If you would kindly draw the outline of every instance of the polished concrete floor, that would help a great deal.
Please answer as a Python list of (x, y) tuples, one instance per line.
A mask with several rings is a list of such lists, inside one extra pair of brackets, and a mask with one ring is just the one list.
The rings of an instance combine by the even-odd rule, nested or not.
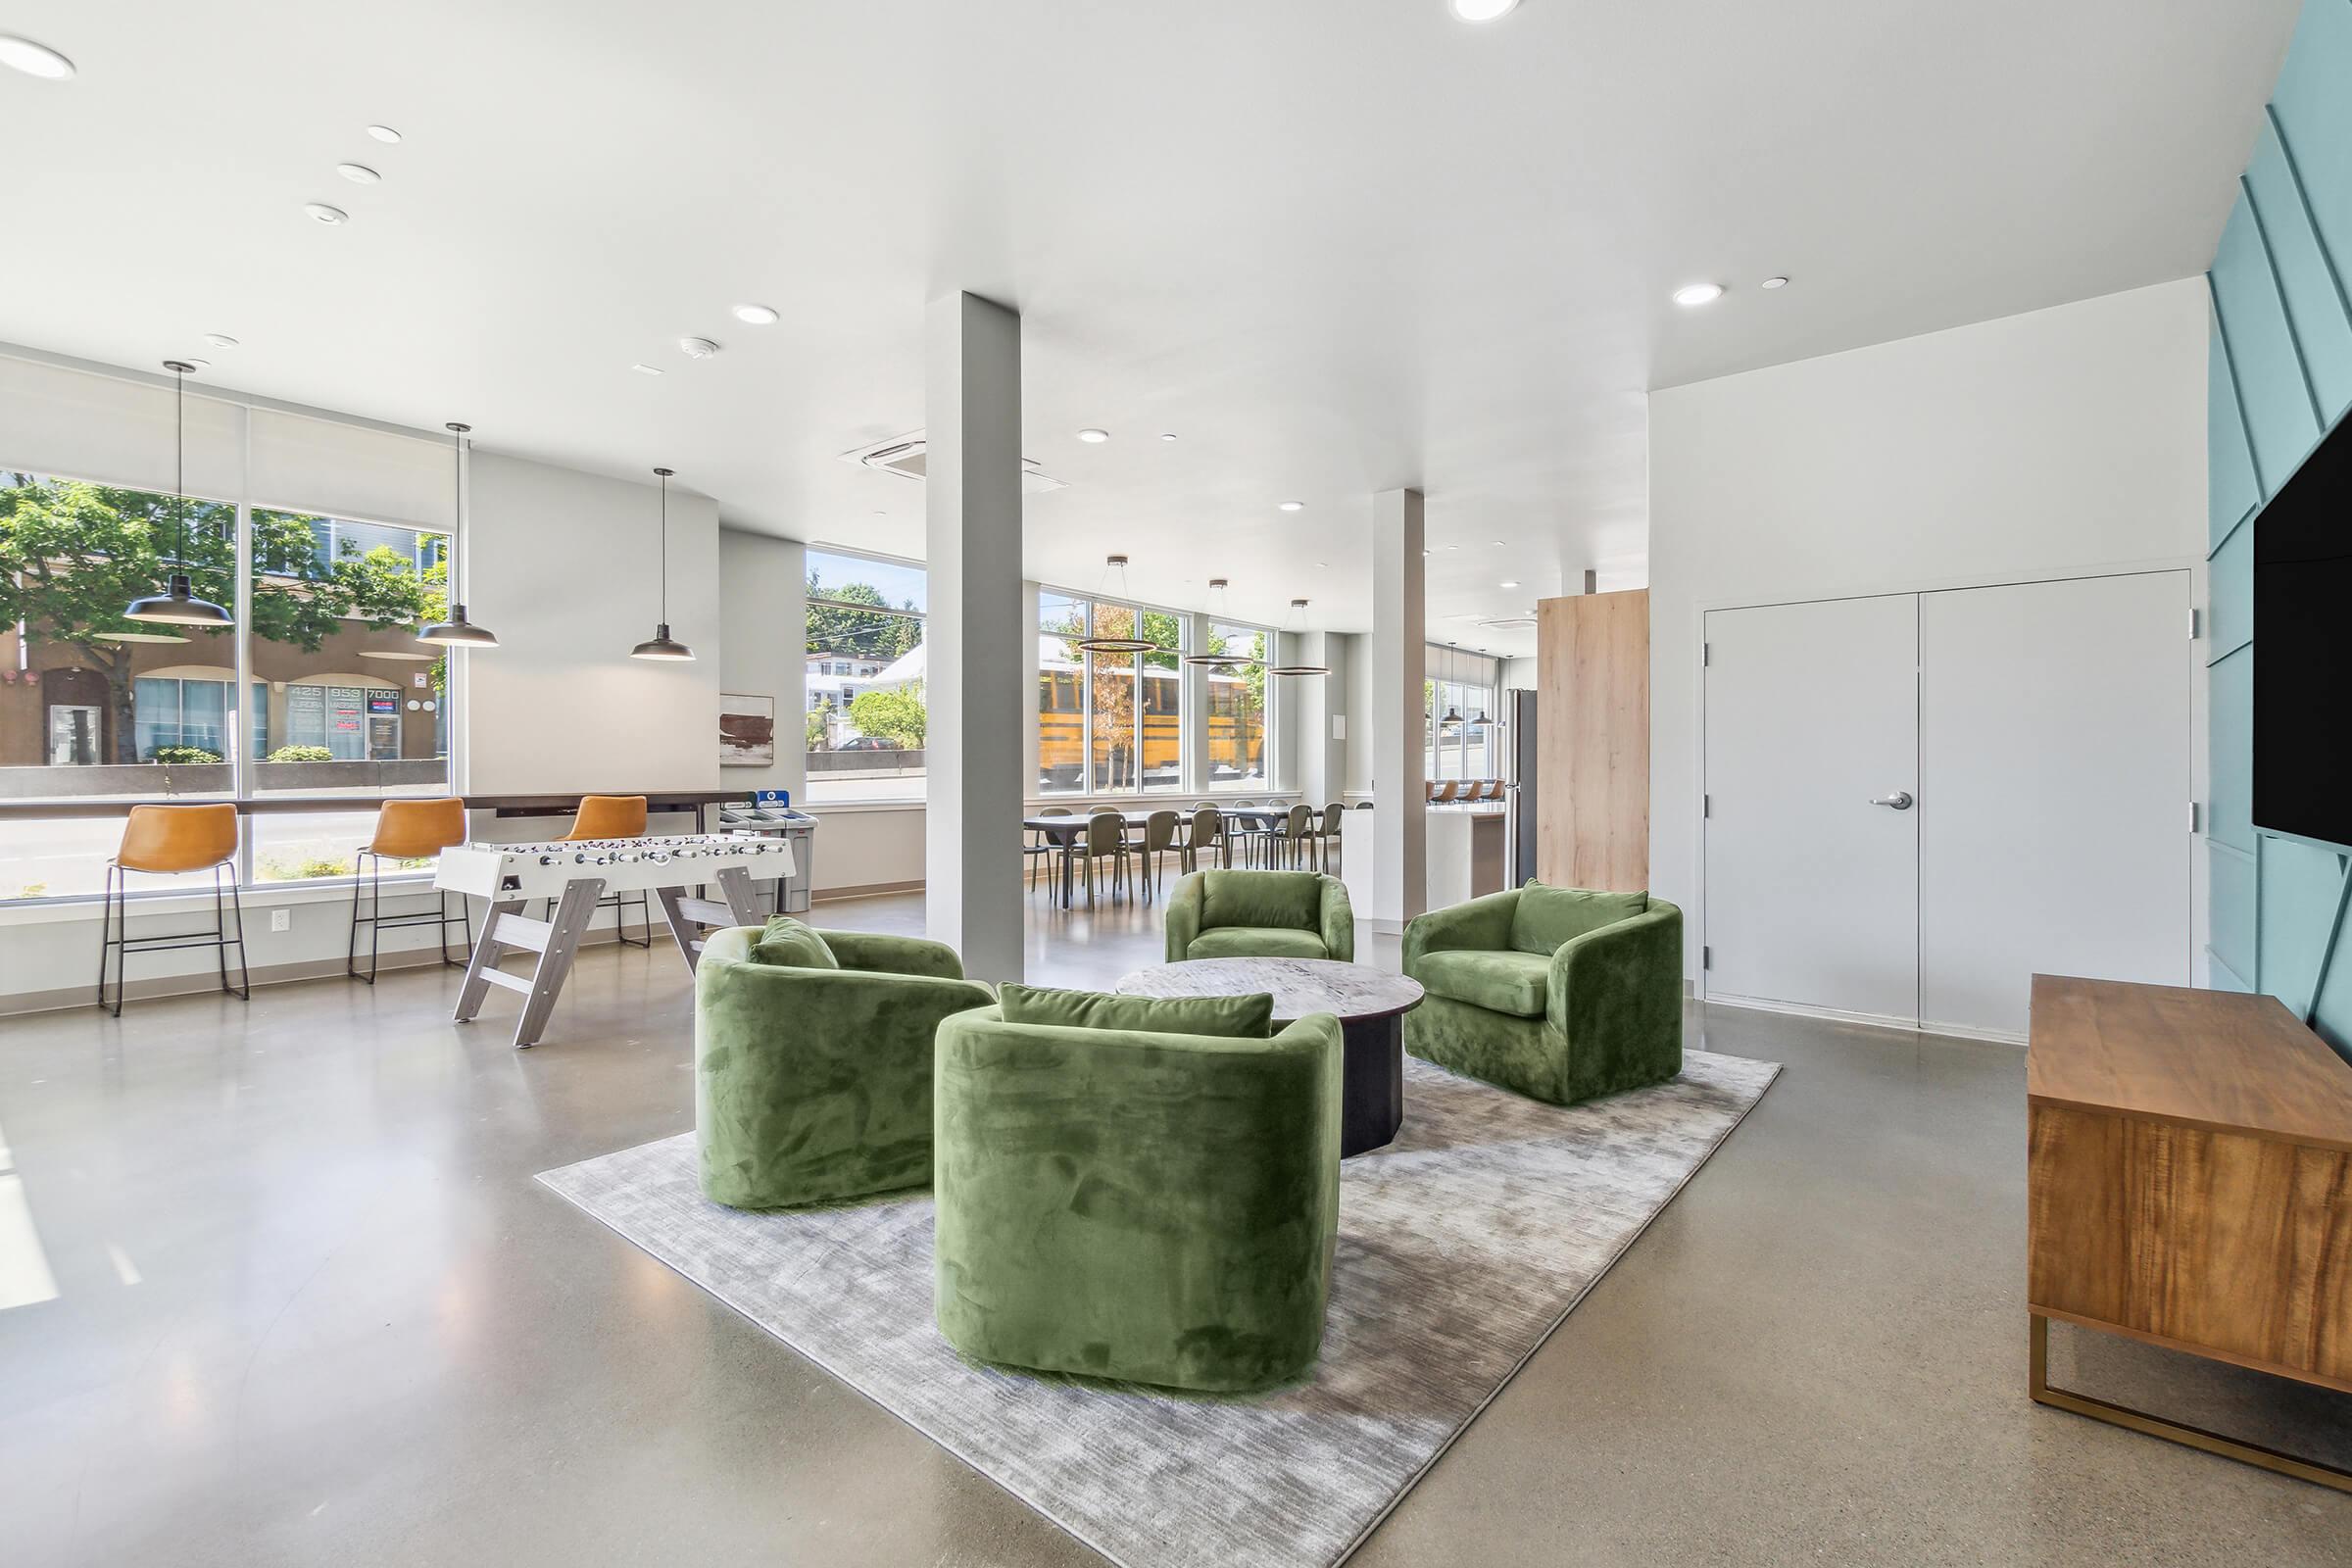
[[(0, 1564), (121, 1565), (1076, 1564), (1102, 1560), (909, 1429), (531, 1182), (537, 1171), (689, 1127), (689, 991), (673, 952), (590, 952), (538, 1050), (510, 1051), (499, 999), (481, 1025), (448, 1024), (455, 975), (433, 970), (262, 991), (249, 1006), (210, 997), (0, 1021), (0, 1295), (56, 1294), (0, 1311)], [(1358, 1564), (2266, 1564), (2352, 1563), (2352, 1498), (2028, 1404), (2023, 1393), (2023, 1060), (2019, 1051), (1727, 1009), (1692, 1009), (1691, 1044), (1788, 1065), (1760, 1107), (1362, 1548)], [(1157, 957), (1156, 911), (1125, 906), (1064, 913), (1031, 907), (1031, 977), (1097, 984)], [(2219, 1391), (2245, 1420), (2343, 1431), (2347, 1406), (2270, 1383)], [(820, 907), (822, 924), (913, 930), (920, 902), (901, 898)], [(2145, 1373), (2086, 1356), (2081, 1376)]]

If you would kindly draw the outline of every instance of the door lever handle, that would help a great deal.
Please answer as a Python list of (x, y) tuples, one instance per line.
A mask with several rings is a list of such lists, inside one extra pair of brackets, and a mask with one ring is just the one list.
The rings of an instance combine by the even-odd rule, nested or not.
[(1887, 797), (1871, 798), (1868, 804), (1889, 808), (1896, 810), (1907, 810), (1915, 805), (1915, 798), (1908, 791), (1899, 791)]

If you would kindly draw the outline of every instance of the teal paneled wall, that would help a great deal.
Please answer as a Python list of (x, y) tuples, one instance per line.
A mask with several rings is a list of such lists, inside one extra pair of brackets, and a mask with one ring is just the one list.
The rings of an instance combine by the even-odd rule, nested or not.
[(2352, 856), (2260, 833), (2250, 823), (2253, 667), (2252, 559), (2258, 513), (2352, 403), (2352, 0), (2309, 0), (2209, 276), (2216, 321), (2209, 369), (2209, 616), (2211, 788), (2206, 827), (2211, 875), (2211, 953), (2216, 987), (2269, 991), (2311, 1021), (2338, 1052), (2352, 1058), (2352, 944), (2342, 931), (2352, 884)]

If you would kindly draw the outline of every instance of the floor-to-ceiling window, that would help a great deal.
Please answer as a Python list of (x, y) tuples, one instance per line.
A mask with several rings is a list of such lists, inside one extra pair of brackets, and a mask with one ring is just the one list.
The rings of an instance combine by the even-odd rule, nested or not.
[(807, 798), (811, 804), (923, 800), (926, 788), (925, 619), (928, 583), (924, 568), (911, 563), (813, 548), (808, 552), (806, 665), (803, 715), (808, 772)]
[(1491, 779), (1499, 776), (1496, 713), (1498, 671), (1494, 659), (1457, 649), (1431, 646), (1425, 656), (1430, 676), (1424, 683), (1426, 777), (1434, 781)]
[[(0, 798), (212, 799), (246, 792), (437, 793), (450, 787), (446, 693), (439, 654), (415, 642), (415, 625), (441, 611), (445, 536), (435, 529), (252, 509), (243, 527), (253, 566), (237, 624), (218, 630), (127, 621), (122, 609), (184, 568), (196, 595), (238, 610), (239, 508), (217, 498), (190, 498), (181, 509), (170, 495), (24, 470), (0, 472)], [(121, 830), (115, 818), (0, 819), (0, 900), (95, 892)], [(251, 875), (262, 881), (342, 874), (366, 829), (366, 813), (336, 812), (251, 815)], [(239, 661), (251, 674), (238, 701)]]
[[(1047, 587), (1039, 592), (1037, 793), (1041, 796), (1175, 792), (1183, 789), (1188, 723), (1186, 689), (1187, 615), (1141, 603), (1102, 601)], [(1208, 667), (1210, 783), (1224, 783), (1241, 774), (1220, 772), (1218, 735), (1234, 728), (1230, 710), (1243, 709), (1245, 727), (1254, 718), (1256, 732), (1223, 746), (1230, 766), (1245, 766), (1253, 756), (1263, 785), (1263, 654), (1246, 653), (1242, 643), (1261, 651), (1267, 634), (1260, 628), (1225, 627), (1235, 640), (1236, 664)], [(1139, 641), (1151, 646), (1135, 651), (1087, 651), (1080, 643), (1095, 638)], [(1222, 687), (1237, 682), (1260, 695), (1237, 702)], [(1244, 658), (1260, 660), (1253, 671), (1244, 670)], [(1229, 712), (1221, 724), (1220, 700)]]
[(1224, 622), (1209, 622), (1206, 653), (1231, 656), (1233, 662), (1208, 666), (1206, 783), (1210, 789), (1265, 789), (1273, 786), (1269, 746), (1271, 686), (1267, 674), (1273, 636), (1266, 628)]

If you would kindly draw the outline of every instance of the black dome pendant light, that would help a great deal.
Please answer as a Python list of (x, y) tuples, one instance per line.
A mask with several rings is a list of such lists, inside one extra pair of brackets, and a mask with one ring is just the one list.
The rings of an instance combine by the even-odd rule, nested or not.
[(166, 593), (139, 598), (127, 607), (123, 615), (130, 620), (223, 629), (234, 625), (232, 613), (221, 606), (194, 596), (186, 557), (184, 460), (184, 376), (195, 368), (190, 363), (175, 360), (163, 363), (175, 376), (175, 422), (176, 457), (174, 505), (175, 538), (174, 553), (170, 564), (178, 568), (171, 572)]
[(692, 662), (695, 657), (691, 649), (671, 636), (669, 624), (666, 620), (666, 481), (675, 471), (666, 467), (657, 467), (653, 470), (662, 480), (662, 527), (661, 618), (655, 638), (638, 644), (631, 652), (631, 657), (650, 661)]
[(470, 431), (471, 425), (452, 421), (444, 426), (453, 433), (456, 483), (453, 536), (449, 555), (448, 593), (451, 611), (450, 619), (421, 627), (416, 639), (424, 644), (444, 647), (496, 648), (501, 645), (493, 632), (470, 623), (459, 588), (466, 503), (464, 475), (465, 438)]

